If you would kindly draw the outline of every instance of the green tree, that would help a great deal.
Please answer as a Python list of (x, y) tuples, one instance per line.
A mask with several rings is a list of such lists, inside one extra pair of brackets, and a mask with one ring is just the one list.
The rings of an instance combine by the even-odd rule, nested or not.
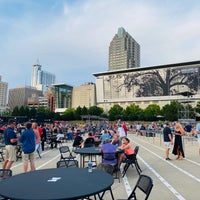
[(144, 110), (144, 119), (147, 121), (153, 121), (157, 119), (157, 118), (156, 116), (161, 114), (161, 111), (159, 105), (155, 104), (151, 104), (145, 109)]
[(172, 101), (171, 103), (164, 106), (163, 107), (161, 111), (162, 115), (164, 116), (166, 120), (173, 121), (177, 121), (178, 119), (178, 110), (182, 109), (181, 108), (181, 107), (180, 103), (176, 101)]
[(76, 108), (75, 113), (75, 118), (78, 120), (82, 119), (81, 118), (82, 112), (82, 108), (80, 106)]
[(43, 122), (46, 117), (45, 109), (47, 109), (43, 106), (41, 106), (37, 108), (37, 111), (36, 118), (38, 122)]
[(26, 116), (26, 113), (25, 106), (21, 106), (19, 109), (19, 113), (18, 116)]
[(70, 120), (68, 121), (73, 120), (75, 120), (75, 109), (68, 109), (65, 111), (64, 112), (62, 116), (62, 119), (65, 120)]
[(200, 114), (200, 101), (198, 101), (196, 106), (195, 109), (198, 114)]
[(14, 116), (19, 116), (19, 107), (18, 106), (14, 107), (14, 108), (11, 115)]
[(103, 113), (103, 109), (99, 107), (95, 106), (91, 106), (88, 110), (88, 112), (90, 115), (94, 115), (99, 116)]
[(123, 119), (126, 120), (132, 121), (137, 120), (139, 120), (141, 118), (143, 111), (139, 106), (135, 104), (131, 104), (130, 106), (126, 107), (126, 108), (123, 113)]
[(35, 119), (37, 111), (35, 107), (32, 107), (30, 110), (30, 114), (29, 119)]
[(88, 114), (88, 110), (85, 106), (82, 108), (82, 112), (81, 115), (87, 115)]
[(108, 112), (109, 116), (109, 120), (114, 120), (121, 119), (123, 114), (123, 108), (119, 105), (117, 104), (112, 107), (111, 108)]
[(23, 116), (27, 116), (30, 120), (30, 108), (27, 106), (24, 107), (25, 115)]

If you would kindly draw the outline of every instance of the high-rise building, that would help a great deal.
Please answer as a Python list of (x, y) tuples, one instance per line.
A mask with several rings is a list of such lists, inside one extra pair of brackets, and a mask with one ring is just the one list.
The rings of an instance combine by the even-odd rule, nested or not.
[(35, 89), (35, 88), (28, 86), (22, 86), (24, 87), (13, 88), (15, 89), (10, 89), (9, 92), (8, 104), (11, 110), (12, 110), (17, 106), (19, 107), (23, 106), (27, 106), (28, 104), (28, 98), (33, 96), (37, 97), (42, 96), (42, 91), (38, 90)]
[(118, 32), (114, 37), (110, 44), (109, 49), (109, 67), (108, 71), (109, 71), (132, 68), (141, 66), (140, 65), (140, 46), (132, 37), (129, 33), (125, 31), (125, 29), (121, 27), (121, 28), (118, 29)]
[(55, 89), (55, 112), (61, 113), (68, 109), (71, 109), (72, 99), (72, 93), (73, 87), (69, 85), (63, 84), (55, 84), (53, 85)]
[(6, 110), (7, 106), (7, 97), (8, 87), (8, 83), (4, 82), (1, 81), (1, 75), (0, 77), (0, 114)]
[(55, 75), (53, 74), (42, 70), (42, 66), (38, 64), (34, 64), (36, 65), (33, 65), (32, 71), (32, 75), (31, 86), (37, 88), (37, 89), (42, 91), (44, 92), (48, 86), (53, 85), (51, 84), (55, 84)]
[(79, 86), (75, 86), (73, 87), (72, 100), (72, 108), (82, 107), (86, 106), (84, 107), (90, 108), (92, 106), (96, 105), (96, 88), (94, 83), (86, 83), (86, 84)]

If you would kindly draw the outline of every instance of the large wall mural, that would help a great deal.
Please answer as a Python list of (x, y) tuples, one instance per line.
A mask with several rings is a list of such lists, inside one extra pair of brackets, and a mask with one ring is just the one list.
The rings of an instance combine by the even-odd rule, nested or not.
[(104, 94), (105, 98), (119, 98), (130, 97), (130, 98), (134, 97), (157, 96), (166, 96), (177, 95), (183, 92), (187, 91), (195, 94), (198, 92), (200, 79), (199, 74), (200, 76), (200, 68), (196, 67), (191, 68), (171, 67), (172, 68), (157, 69), (140, 71), (134, 72), (124, 73), (112, 75), (108, 75), (104, 76)]

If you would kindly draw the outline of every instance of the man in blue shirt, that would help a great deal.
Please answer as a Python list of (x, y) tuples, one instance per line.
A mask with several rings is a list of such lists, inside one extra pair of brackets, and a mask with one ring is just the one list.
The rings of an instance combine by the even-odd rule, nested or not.
[(10, 169), (13, 163), (16, 159), (16, 147), (18, 139), (16, 134), (14, 130), (15, 125), (15, 120), (11, 119), (8, 122), (8, 126), (4, 132), (5, 146), (5, 158), (4, 162), (2, 166), (3, 169)]
[(101, 152), (102, 150), (103, 156), (102, 163), (105, 164), (109, 164), (113, 165), (117, 164), (116, 152), (117, 146), (110, 143), (110, 139), (106, 138), (108, 139), (105, 139), (104, 143), (101, 147)]
[(35, 169), (34, 157), (35, 151), (35, 145), (36, 137), (34, 132), (32, 128), (31, 130), (32, 124), (33, 123), (28, 122), (26, 125), (26, 129), (22, 134), (19, 139), (19, 140), (22, 144), (23, 157), (24, 167), (24, 172), (27, 172), (28, 168), (28, 163), (30, 160), (30, 165), (31, 171), (34, 171)]
[(165, 128), (164, 126), (163, 133), (164, 141), (166, 149), (166, 160), (171, 160), (169, 157), (169, 149), (170, 151), (172, 144), (173, 146), (173, 136), (171, 130), (169, 126), (169, 124), (167, 121)]

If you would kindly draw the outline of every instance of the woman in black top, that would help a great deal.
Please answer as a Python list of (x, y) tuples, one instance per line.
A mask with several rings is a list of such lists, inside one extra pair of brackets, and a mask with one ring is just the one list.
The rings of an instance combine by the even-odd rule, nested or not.
[(180, 123), (176, 123), (174, 132), (175, 138), (173, 151), (172, 152), (173, 154), (179, 156), (175, 159), (180, 160), (181, 160), (185, 157), (183, 149), (182, 141), (182, 137), (185, 133), (184, 129), (183, 128)]

